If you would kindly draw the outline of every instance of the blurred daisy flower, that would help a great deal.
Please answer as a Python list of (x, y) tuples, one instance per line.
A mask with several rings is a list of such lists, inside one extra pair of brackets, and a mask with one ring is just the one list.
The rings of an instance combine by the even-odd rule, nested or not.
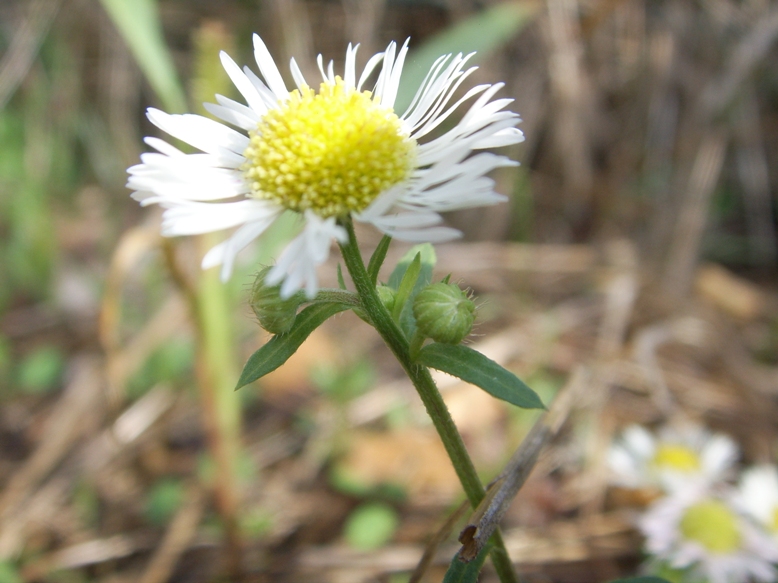
[(663, 428), (656, 437), (641, 426), (634, 425), (625, 429), (620, 440), (613, 445), (608, 453), (608, 460), (614, 484), (630, 488), (646, 488), (657, 487), (670, 492), (689, 487), (703, 487), (726, 477), (738, 455), (738, 448), (733, 440), (722, 434), (712, 434), (700, 426), (690, 424)]
[(741, 509), (769, 532), (778, 543), (778, 467), (766, 464), (746, 469), (740, 478), (738, 491), (736, 495), (736, 502)]
[[(283, 298), (303, 288), (310, 299), (317, 293), (316, 267), (327, 259), (332, 239), (345, 242), (347, 233), (336, 221), (347, 216), (371, 224), (387, 235), (411, 242), (438, 242), (460, 237), (459, 231), (441, 225), (441, 212), (493, 204), (507, 200), (493, 190), (494, 182), (485, 175), (495, 168), (517, 164), (508, 158), (479, 150), (523, 142), (519, 115), (505, 110), (511, 99), (492, 99), (503, 84), (474, 86), (455, 99), (458, 89), (476, 67), (464, 68), (472, 55), (444, 55), (434, 63), (405, 113), (394, 110), (408, 43), (399, 48), (392, 42), (384, 52), (372, 56), (358, 76), (356, 64), (357, 47), (347, 47), (343, 77), (335, 75), (332, 61), (326, 68), (319, 55), (320, 84), (309, 85), (293, 58), (289, 68), (296, 88), (289, 90), (262, 39), (254, 34), (254, 54), (260, 76), (247, 67), (241, 68), (224, 52), (220, 53), (223, 67), (245, 101), (245, 105), (217, 94), (217, 104), (205, 104), (206, 109), (225, 124), (199, 115), (171, 115), (150, 107), (147, 118), (163, 131), (201, 151), (190, 155), (158, 138), (146, 138), (146, 143), (158, 152), (142, 154), (142, 163), (130, 168), (128, 186), (142, 205), (158, 204), (164, 208), (162, 231), (164, 236), (191, 235), (239, 227), (227, 240), (211, 249), (203, 259), (203, 269), (222, 264), (221, 279), (229, 278), (237, 253), (267, 229), (286, 209), (303, 217), (302, 231), (284, 250), (265, 280), (268, 285), (280, 284)], [(464, 115), (445, 132), (440, 128), (463, 104), (477, 96)], [(375, 71), (378, 77), (370, 89), (364, 88)]]
[(776, 572), (771, 563), (778, 560), (778, 547), (772, 539), (738, 513), (730, 499), (692, 489), (687, 489), (661, 499), (652, 505), (639, 521), (639, 527), (646, 537), (645, 548), (658, 562), (663, 563), (674, 569), (685, 570), (684, 580), (711, 583), (745, 583), (749, 581), (776, 581)]

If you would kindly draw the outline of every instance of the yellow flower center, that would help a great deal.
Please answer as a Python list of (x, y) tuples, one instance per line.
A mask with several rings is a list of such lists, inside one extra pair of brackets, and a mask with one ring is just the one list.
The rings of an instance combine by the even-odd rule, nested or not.
[(662, 444), (658, 447), (653, 460), (654, 465), (658, 468), (692, 473), (700, 469), (700, 461), (698, 455), (691, 449), (685, 446), (676, 444)]
[(739, 548), (741, 541), (741, 535), (736, 516), (723, 502), (716, 500), (705, 500), (689, 507), (686, 511), (680, 523), (680, 530), (685, 538), (699, 543), (708, 551), (721, 554), (731, 552)]
[(416, 143), (403, 130), (401, 121), (392, 110), (374, 101), (369, 91), (360, 92), (346, 87), (338, 76), (335, 83), (322, 83), (318, 94), (308, 87), (291, 92), (287, 101), (266, 113), (250, 135), (250, 144), (244, 154), (247, 160), (243, 168), (251, 187), (253, 197), (271, 200), (286, 208), (300, 212), (310, 209), (322, 217), (340, 216), (364, 210), (378, 195), (407, 178), (412, 170), (416, 151)]

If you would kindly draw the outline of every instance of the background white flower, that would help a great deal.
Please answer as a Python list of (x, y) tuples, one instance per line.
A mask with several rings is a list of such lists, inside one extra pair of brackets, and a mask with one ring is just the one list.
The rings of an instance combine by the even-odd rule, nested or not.
[(648, 553), (676, 569), (690, 569), (694, 575), (709, 583), (745, 583), (752, 580), (763, 581), (776, 581), (776, 572), (771, 563), (778, 560), (778, 547), (773, 540), (738, 513), (731, 499), (731, 495), (721, 496), (693, 489), (686, 489), (663, 498), (654, 503), (640, 519), (639, 526), (646, 538), (645, 547)]
[[(263, 41), (254, 34), (254, 54), (261, 77), (246, 67), (242, 69), (225, 53), (221, 54), (222, 65), (247, 104), (216, 95), (217, 104), (205, 104), (209, 112), (237, 129), (199, 115), (171, 115), (150, 107), (147, 118), (158, 128), (201, 151), (190, 155), (155, 137), (145, 141), (158, 152), (142, 154), (140, 164), (129, 168), (128, 186), (142, 205), (157, 204), (165, 208), (162, 230), (164, 236), (190, 235), (239, 227), (227, 240), (210, 250), (203, 260), (203, 268), (222, 265), (222, 279), (230, 277), (236, 254), (269, 227), (285, 209), (298, 212), (305, 222), (301, 234), (288, 246), (268, 276), (269, 284), (282, 283), (282, 295), (287, 297), (302, 288), (310, 298), (317, 292), (316, 267), (327, 259), (332, 239), (344, 242), (347, 235), (336, 219), (349, 215), (401, 240), (439, 242), (459, 237), (459, 231), (441, 225), (441, 212), (503, 202), (505, 197), (493, 191), (494, 182), (485, 175), (495, 168), (517, 164), (504, 156), (475, 151), (523, 142), (518, 115), (505, 109), (511, 99), (492, 99), (503, 84), (477, 85), (451, 103), (460, 86), (476, 68), (464, 68), (471, 55), (443, 55), (434, 64), (406, 112), (400, 115), (393, 110), (408, 47), (390, 43), (385, 52), (372, 56), (358, 77), (356, 69), (356, 46), (347, 48), (343, 78), (335, 76), (332, 61), (326, 68), (320, 55), (318, 61), (323, 80), (317, 93), (309, 86), (293, 58), (289, 66), (296, 88), (290, 92)], [(468, 100), (479, 96), (452, 128), (440, 133), (441, 125)], [(362, 89), (376, 70), (377, 78), (371, 92)]]
[(633, 425), (625, 429), (620, 440), (613, 444), (608, 454), (613, 483), (630, 488), (659, 487), (667, 491), (674, 491), (688, 487), (703, 488), (718, 480), (725, 478), (738, 456), (738, 448), (732, 439), (722, 434), (712, 434), (700, 426), (691, 424), (685, 424), (678, 426), (669, 426), (662, 429), (656, 437), (642, 426)]
[(741, 476), (736, 497), (736, 502), (741, 509), (753, 518), (769, 532), (777, 542), (778, 540), (778, 468), (771, 464), (764, 464), (745, 470)]

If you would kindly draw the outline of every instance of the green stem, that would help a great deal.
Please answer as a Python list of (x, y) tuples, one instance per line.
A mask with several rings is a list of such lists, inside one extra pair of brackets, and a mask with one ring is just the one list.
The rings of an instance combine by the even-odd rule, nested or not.
[[(360, 297), (363, 308), (372, 323), (401, 364), (413, 383), (441, 439), (472, 508), (476, 508), (484, 496), (484, 489), (455, 424), (427, 368), (412, 361), (408, 341), (378, 297), (375, 286), (367, 272), (360, 254), (352, 223), (349, 217), (341, 222), (348, 234), (348, 242), (340, 246), (344, 261)], [(496, 546), (491, 553), (492, 562), (502, 583), (517, 583), (517, 579), (499, 531), (495, 531), (492, 539)]]
[(326, 288), (324, 288), (319, 290), (313, 302), (322, 303), (340, 303), (355, 307), (361, 307), (360, 299), (358, 295), (352, 292), (345, 290)]

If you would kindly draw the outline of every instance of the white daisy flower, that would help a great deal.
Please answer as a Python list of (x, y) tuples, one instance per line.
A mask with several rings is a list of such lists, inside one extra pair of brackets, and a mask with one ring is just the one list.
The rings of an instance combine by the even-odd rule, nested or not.
[(700, 426), (689, 424), (676, 427), (664, 427), (656, 437), (642, 426), (634, 425), (624, 430), (620, 441), (611, 446), (608, 456), (608, 460), (614, 484), (630, 488), (658, 487), (670, 492), (689, 487), (701, 488), (726, 477), (738, 456), (738, 448), (732, 439), (722, 434), (711, 434)]
[(773, 540), (738, 513), (730, 498), (709, 494), (691, 489), (687, 489), (655, 502), (639, 521), (639, 527), (646, 538), (645, 549), (657, 559), (675, 569), (688, 569), (693, 579), (699, 579), (708, 583), (745, 583), (749, 581), (775, 581), (777, 573), (771, 563), (778, 560), (778, 547)]
[(773, 536), (774, 540), (778, 543), (778, 468), (770, 463), (750, 468), (742, 473), (736, 498), (736, 502), (741, 509), (761, 525)]
[[(289, 90), (263, 41), (254, 34), (254, 53), (260, 76), (247, 67), (241, 68), (223, 51), (220, 61), (247, 104), (216, 95), (217, 104), (205, 104), (207, 111), (237, 129), (199, 115), (171, 115), (150, 107), (147, 118), (158, 128), (201, 151), (189, 155), (158, 138), (145, 139), (158, 153), (142, 154), (142, 163), (130, 168), (128, 186), (142, 205), (158, 204), (164, 207), (162, 234), (167, 236), (190, 235), (239, 227), (227, 240), (210, 250), (203, 259), (203, 269), (222, 264), (222, 279), (229, 278), (236, 254), (260, 234), (285, 210), (297, 211), (304, 220), (302, 231), (288, 246), (266, 278), (269, 285), (282, 283), (282, 296), (288, 297), (301, 288), (312, 298), (318, 289), (316, 267), (327, 259), (332, 239), (344, 242), (347, 235), (336, 219), (349, 216), (370, 224), (389, 236), (412, 242), (439, 242), (459, 237), (461, 232), (441, 225), (441, 212), (498, 203), (507, 199), (493, 190), (494, 182), (485, 175), (495, 168), (517, 164), (508, 158), (479, 150), (523, 142), (519, 115), (504, 109), (512, 99), (492, 99), (503, 84), (475, 86), (453, 101), (455, 93), (476, 67), (464, 68), (472, 55), (443, 55), (434, 64), (405, 113), (394, 111), (408, 41), (398, 50), (393, 41), (384, 52), (372, 56), (358, 77), (355, 63), (357, 47), (348, 46), (343, 77), (335, 75), (332, 61), (325, 69), (321, 56), (317, 59), (323, 80), (317, 88), (309, 86), (293, 58), (289, 66), (296, 88)], [(440, 127), (467, 101), (478, 96), (461, 119), (442, 133)], [(378, 78), (370, 91), (363, 88), (375, 70)]]

